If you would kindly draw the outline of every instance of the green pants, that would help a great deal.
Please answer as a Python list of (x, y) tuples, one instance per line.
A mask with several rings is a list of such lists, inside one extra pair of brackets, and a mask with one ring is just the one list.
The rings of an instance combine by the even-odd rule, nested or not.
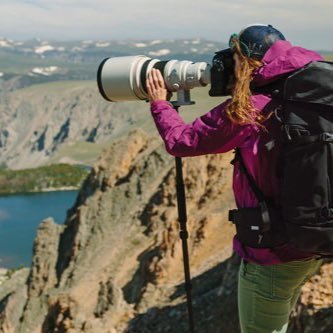
[(322, 260), (308, 259), (309, 260), (298, 261), (268, 266), (262, 266), (242, 261), (239, 272), (238, 297), (238, 301), (241, 331), (243, 333), (285, 333), (287, 330), (289, 316), (299, 296), (301, 287), (318, 269)]

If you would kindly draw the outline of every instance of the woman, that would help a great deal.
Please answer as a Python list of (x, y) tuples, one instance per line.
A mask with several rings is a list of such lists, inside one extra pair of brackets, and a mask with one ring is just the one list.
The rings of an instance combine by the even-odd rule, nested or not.
[[(216, 107), (190, 124), (186, 124), (167, 100), (168, 93), (160, 72), (153, 69), (147, 78), (147, 88), (151, 104), (151, 112), (159, 132), (165, 143), (167, 151), (174, 156), (194, 156), (215, 153), (222, 153), (238, 148), (247, 170), (257, 185), (267, 196), (276, 200), (278, 196), (278, 188), (275, 165), (278, 154), (278, 148), (269, 150), (265, 146), (271, 139), (270, 135), (277, 127), (277, 122), (272, 115), (274, 104), (268, 94), (251, 93), (250, 84), (260, 86), (273, 82), (282, 76), (298, 69), (313, 61), (322, 60), (320, 54), (298, 47), (293, 47), (278, 30), (269, 25), (252, 25), (231, 36), (230, 45), (235, 63), (235, 82), (231, 98)], [(321, 262), (308, 253), (303, 253), (284, 245), (273, 248), (254, 248), (244, 245), (235, 236), (234, 249), (242, 258), (239, 274), (238, 297), (240, 324), (242, 333), (281, 333), (287, 331), (289, 315), (299, 296), (301, 287), (308, 278), (314, 274)], [(234, 165), (233, 188), (237, 207), (258, 207), (258, 201), (249, 184), (246, 175), (240, 171), (239, 162)]]

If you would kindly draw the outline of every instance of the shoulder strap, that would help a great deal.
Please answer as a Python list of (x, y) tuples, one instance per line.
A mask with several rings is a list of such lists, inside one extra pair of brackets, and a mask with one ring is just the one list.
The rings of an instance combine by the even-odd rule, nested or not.
[(252, 93), (259, 94), (269, 94), (273, 98), (282, 100), (283, 99), (284, 89), (285, 83), (287, 79), (287, 75), (285, 75), (280, 78), (279, 79), (268, 84), (266, 84), (262, 86), (258, 86), (252, 82), (250, 88)]
[(235, 158), (232, 162), (234, 165), (234, 162), (238, 161), (239, 163), (240, 171), (245, 175), (247, 179), (251, 189), (255, 195), (259, 202), (265, 201), (266, 199), (262, 191), (260, 190), (251, 174), (248, 171), (246, 167), (239, 148), (236, 148), (235, 151)]
[(270, 220), (268, 207), (266, 198), (262, 191), (260, 190), (251, 174), (248, 171), (246, 167), (239, 148), (235, 148), (235, 157), (233, 161), (230, 163), (234, 164), (237, 160), (239, 163), (240, 171), (245, 174), (251, 189), (254, 193), (259, 202), (259, 203), (261, 210), (262, 219), (264, 227), (264, 231), (266, 231), (270, 229)]

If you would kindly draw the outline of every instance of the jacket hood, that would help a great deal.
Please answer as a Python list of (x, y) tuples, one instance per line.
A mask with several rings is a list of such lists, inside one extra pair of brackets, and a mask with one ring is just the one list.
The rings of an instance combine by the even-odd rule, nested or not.
[(297, 70), (303, 67), (309, 63), (313, 61), (318, 61), (323, 60), (323, 57), (316, 52), (299, 47), (295, 46), (292, 46), (290, 42), (281, 40), (273, 44), (269, 49), (264, 56), (262, 60), (264, 65), (254, 72), (253, 82), (255, 85), (260, 86), (267, 84), (279, 78), (285, 74), (287, 74)]

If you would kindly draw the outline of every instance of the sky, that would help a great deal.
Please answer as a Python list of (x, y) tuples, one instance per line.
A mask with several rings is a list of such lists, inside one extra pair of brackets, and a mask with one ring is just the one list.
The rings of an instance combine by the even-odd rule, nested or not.
[(245, 26), (255, 23), (271, 24), (282, 32), (289, 41), (296, 45), (318, 50), (333, 50), (333, 0), (229, 0), (89, 0), (0, 0), (0, 37), (17, 40), (26, 40), (36, 38), (51, 40), (127, 40), (202, 38), (214, 41), (227, 42), (231, 34), (239, 31)]

